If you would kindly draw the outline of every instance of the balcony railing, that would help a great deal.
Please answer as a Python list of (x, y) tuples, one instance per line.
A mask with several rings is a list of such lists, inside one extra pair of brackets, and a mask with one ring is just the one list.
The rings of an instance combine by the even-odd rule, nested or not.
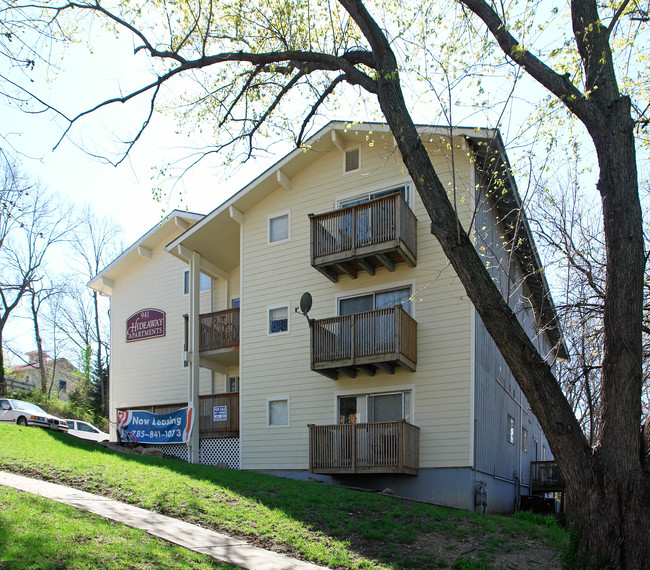
[(311, 473), (328, 474), (402, 473), (417, 475), (419, 466), (419, 428), (402, 420), (391, 422), (309, 426), (310, 450), (310, 469)]
[(377, 267), (382, 266), (393, 272), (396, 263), (405, 262), (412, 267), (416, 265), (416, 229), (417, 219), (400, 193), (395, 194), (318, 215), (310, 215), (311, 227), (311, 264), (333, 282), (337, 282), (340, 275), (345, 274), (355, 279), (359, 271), (365, 271), (374, 276)]
[[(200, 315), (199, 320), (199, 352), (211, 351), (225, 349), (239, 349), (239, 308), (229, 309)], [(189, 324), (188, 315), (184, 315), (184, 347), (189, 348)]]
[[(198, 425), (200, 437), (213, 438), (239, 437), (239, 392), (224, 393), (200, 396), (199, 403)], [(133, 406), (120, 410), (143, 410), (158, 414), (168, 413), (187, 406), (187, 401), (182, 403)]]
[(333, 379), (337, 379), (340, 372), (354, 378), (359, 370), (369, 375), (374, 375), (377, 368), (393, 374), (395, 366), (401, 366), (410, 371), (415, 371), (417, 358), (417, 323), (400, 305), (391, 308), (317, 320), (313, 321), (311, 366), (313, 370)]
[(227, 349), (235, 349), (239, 347), (239, 322), (240, 308), (229, 309), (200, 315), (200, 333), (199, 348), (200, 352)]
[(530, 463), (531, 485), (531, 493), (558, 492), (564, 490), (565, 485), (558, 467), (556, 461), (536, 461)]

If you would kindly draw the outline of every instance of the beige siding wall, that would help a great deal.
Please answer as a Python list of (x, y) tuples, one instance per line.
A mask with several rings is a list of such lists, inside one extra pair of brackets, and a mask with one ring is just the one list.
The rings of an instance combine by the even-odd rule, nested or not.
[[(412, 423), (420, 427), (420, 467), (443, 467), (469, 465), (470, 459), (471, 392), (471, 306), (458, 280), (431, 234), (427, 215), (418, 197), (413, 196), (418, 225), (417, 268), (400, 263), (394, 273), (380, 268), (374, 276), (362, 274), (355, 280), (342, 276), (336, 285), (310, 266), (309, 214), (325, 212), (333, 208), (340, 199), (409, 182), (391, 138), (370, 145), (363, 140), (361, 172), (343, 175), (343, 153), (335, 149), (325, 153), (291, 181), (291, 191), (280, 188), (246, 212), (243, 232), (241, 374), (242, 406), (242, 467), (248, 469), (308, 469), (308, 424), (336, 423), (336, 400), (338, 395), (413, 390)], [(411, 373), (399, 368), (393, 376), (379, 370), (373, 378), (360, 373), (354, 380), (343, 376), (336, 382), (310, 370), (310, 337), (306, 319), (294, 312), (302, 293), (309, 290), (314, 301), (310, 317), (323, 318), (337, 315), (336, 299), (341, 296), (396, 287), (411, 284), (414, 292), (414, 317), (418, 324), (418, 353), (417, 372)], [(290, 409), (289, 427), (268, 427), (267, 422), (268, 399), (288, 398)], [(290, 213), (290, 240), (268, 245), (268, 218), (286, 212)], [(267, 334), (269, 306), (289, 306), (289, 334)], [(467, 156), (460, 152), (456, 158), (457, 186), (473, 189), (473, 177)], [(439, 149), (433, 161), (445, 184), (451, 185), (450, 161)], [(469, 218), (473, 201), (459, 192), (457, 200), (466, 222)]]
[[(134, 406), (183, 402), (187, 401), (188, 387), (188, 369), (183, 367), (183, 315), (188, 313), (189, 297), (183, 293), (183, 272), (188, 266), (177, 258), (164, 251), (164, 246), (180, 232), (177, 227), (173, 232), (162, 233), (158, 244), (152, 250), (151, 259), (139, 258), (115, 280), (111, 304), (111, 384), (110, 388), (111, 406), (111, 420), (115, 422), (115, 409)], [(166, 312), (166, 337), (125, 343), (127, 317), (144, 308), (155, 308)], [(209, 394), (212, 390), (212, 376), (210, 371), (201, 369), (201, 394)], [(210, 312), (210, 291), (201, 292), (201, 312)]]

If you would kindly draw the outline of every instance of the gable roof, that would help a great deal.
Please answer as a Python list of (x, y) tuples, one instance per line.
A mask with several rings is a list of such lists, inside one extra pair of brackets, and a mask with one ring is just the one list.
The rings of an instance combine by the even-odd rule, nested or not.
[(169, 214), (137, 240), (87, 283), (88, 287), (106, 295), (111, 295), (113, 283), (130, 265), (147, 256), (153, 248), (161, 243), (166, 243), (175, 232), (188, 229), (199, 220), (203, 218), (203, 214), (192, 213), (176, 209)]
[[(212, 265), (226, 273), (240, 264), (239, 247), (214, 247), (214, 243), (239, 245), (240, 226), (238, 220), (249, 209), (281, 186), (290, 186), (292, 178), (314, 161), (323, 153), (335, 148), (341, 150), (365, 140), (367, 135), (393, 137), (386, 123), (365, 122), (360, 124), (333, 120), (307, 140), (303, 147), (294, 149), (169, 244), (165, 250), (187, 262), (187, 251), (201, 251)], [(489, 190), (499, 190), (492, 193), (500, 221), (505, 225), (507, 239), (517, 244), (516, 255), (525, 276), (525, 281), (532, 295), (531, 302), (536, 315), (544, 325), (544, 331), (562, 359), (568, 359), (568, 352), (563, 340), (557, 315), (539, 257), (499, 131), (495, 129), (467, 127), (454, 127), (451, 136), (464, 138), (477, 158), (476, 163), (479, 172), (488, 173)], [(422, 137), (449, 137), (449, 127), (430, 125), (417, 125)], [(210, 231), (201, 231), (209, 225)]]

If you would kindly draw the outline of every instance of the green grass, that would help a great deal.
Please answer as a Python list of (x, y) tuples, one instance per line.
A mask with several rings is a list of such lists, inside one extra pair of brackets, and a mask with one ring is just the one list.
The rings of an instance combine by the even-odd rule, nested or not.
[(76, 569), (101, 568), (105, 570), (140, 569), (226, 569), (232, 566), (218, 563), (211, 558), (155, 538), (142, 531), (108, 521), (96, 516), (53, 501), (0, 486), (0, 568), (16, 570), (21, 569)]
[(495, 556), (519, 548), (524, 544), (548, 545), (559, 550), (567, 542), (566, 533), (555, 524), (529, 517), (503, 517), (465, 512), (322, 484), (285, 479), (249, 472), (193, 465), (178, 461), (121, 454), (62, 434), (34, 428), (0, 425), (0, 468), (65, 484), (199, 524), (262, 546), (322, 565), (341, 568), (415, 568), (467, 567), (471, 564), (487, 568)]

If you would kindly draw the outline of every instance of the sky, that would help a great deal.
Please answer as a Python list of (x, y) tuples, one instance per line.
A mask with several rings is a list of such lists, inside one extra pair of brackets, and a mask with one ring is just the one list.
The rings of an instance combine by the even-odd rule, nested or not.
[[(27, 114), (17, 107), (0, 100), (0, 136), (4, 137), (3, 146), (11, 145), (25, 173), (49, 190), (57, 192), (80, 210), (87, 204), (91, 205), (98, 216), (107, 216), (122, 226), (124, 247), (130, 245), (159, 221), (164, 214), (177, 207), (199, 213), (208, 213), (263, 171), (291, 148), (288, 144), (274, 148), (275, 154), (251, 162), (238, 170), (226, 170), (214, 162), (200, 162), (176, 186), (166, 185), (162, 202), (155, 201), (151, 192), (158, 182), (153, 169), (187, 156), (189, 147), (205, 143), (199, 124), (192, 132), (179, 134), (173, 117), (156, 115), (126, 159), (117, 168), (83, 152), (82, 148), (96, 155), (115, 157), (116, 142), (130, 135), (142, 122), (147, 109), (137, 104), (118, 104), (77, 124), (56, 148), (66, 124), (53, 113)], [(38, 62), (35, 69), (25, 76), (30, 89), (55, 108), (69, 116), (89, 108), (117, 93), (127, 93), (141, 84), (148, 69), (145, 57), (134, 55), (133, 41), (124, 36), (117, 37), (95, 24), (88, 33), (96, 49), (92, 52), (81, 42), (64, 55), (54, 53), (51, 59), (58, 72)], [(501, 132), (507, 144), (511, 127), (516, 133), (523, 112), (530, 108), (520, 100)], [(482, 115), (467, 114), (467, 109), (459, 110), (455, 101), (455, 122), (465, 125), (491, 126)], [(440, 113), (430, 106), (415, 118), (420, 121), (440, 122)], [(26, 350), (32, 349), (31, 333), (27, 330), (17, 342)], [(337, 115), (327, 119), (365, 119), (340, 108)], [(529, 102), (544, 93), (537, 86), (524, 97)], [(6, 62), (0, 60), (0, 74), (7, 74)], [(411, 93), (411, 98), (418, 98), (420, 93)]]
[[(46, 188), (58, 193), (80, 208), (87, 203), (91, 204), (98, 215), (111, 217), (124, 228), (125, 243), (130, 244), (157, 222), (164, 213), (178, 207), (205, 214), (222, 202), (247, 182), (253, 172), (260, 172), (263, 166), (234, 174), (230, 180), (225, 179), (226, 172), (215, 165), (198, 164), (173, 189), (167, 184), (165, 200), (158, 202), (153, 199), (152, 190), (157, 181), (152, 168), (187, 155), (187, 146), (194, 138), (175, 135), (176, 127), (173, 118), (156, 115), (140, 140), (123, 163), (116, 167), (82, 151), (80, 147), (102, 156), (115, 157), (115, 143), (142, 123), (143, 109), (137, 105), (115, 105), (106, 113), (100, 114), (75, 126), (55, 150), (66, 123), (53, 113), (27, 114), (14, 106), (0, 105), (0, 124), (7, 143), (12, 146), (19, 158), (23, 171)], [(130, 88), (141, 76), (137, 72), (144, 70), (132, 54), (132, 45), (126, 39), (116, 40), (105, 35), (102, 49), (91, 54), (84, 46), (76, 46), (61, 63), (63, 70), (60, 74), (45, 73), (45, 68), (32, 74), (34, 91), (55, 107), (70, 116), (103, 100), (106, 96)]]
[[(195, 142), (191, 132), (188, 136), (177, 136), (175, 120), (158, 114), (124, 162), (116, 167), (82, 151), (80, 146), (100, 155), (112, 156), (117, 141), (142, 121), (142, 108), (117, 104), (107, 113), (100, 114), (74, 128), (55, 150), (66, 124), (52, 113), (30, 114), (2, 100), (0, 104), (0, 136), (4, 137), (3, 146), (11, 148), (23, 172), (44, 189), (56, 192), (79, 211), (89, 204), (99, 217), (108, 216), (123, 228), (123, 244), (126, 248), (156, 224), (163, 215), (176, 208), (204, 214), (212, 210), (265, 169), (271, 158), (250, 165), (238, 171), (226, 171), (215, 164), (198, 164), (174, 188), (167, 184), (163, 200), (155, 201), (151, 189), (158, 184), (152, 168), (188, 155), (187, 145)], [(31, 74), (31, 88), (44, 100), (69, 115), (92, 106), (105, 99), (108, 93), (113, 94), (134, 85), (143, 69), (133, 57), (133, 45), (128, 41), (103, 34), (102, 49), (91, 54), (84, 46), (76, 46), (60, 64), (62, 70), (59, 74), (47, 73), (44, 67)], [(29, 320), (19, 313), (14, 313), (5, 337), (19, 353), (34, 349), (33, 333)], [(66, 260), (54, 256), (50, 268), (67, 268)]]

